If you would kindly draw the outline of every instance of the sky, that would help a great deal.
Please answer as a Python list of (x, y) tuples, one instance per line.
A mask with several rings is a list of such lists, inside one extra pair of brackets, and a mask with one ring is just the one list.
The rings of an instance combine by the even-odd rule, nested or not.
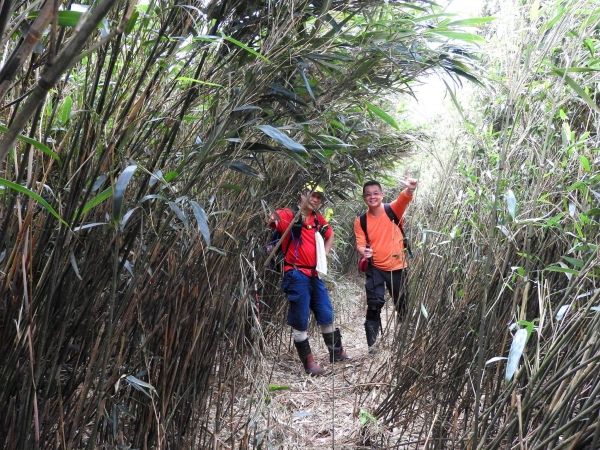
[[(442, 80), (435, 76), (430, 76), (422, 86), (415, 87), (414, 90), (417, 100), (412, 99), (408, 101), (408, 106), (414, 121), (420, 123), (425, 122), (432, 117), (445, 111), (444, 103), (447, 97), (446, 88)], [(485, 0), (451, 0), (444, 11), (455, 14), (464, 19), (474, 17), (480, 17)]]

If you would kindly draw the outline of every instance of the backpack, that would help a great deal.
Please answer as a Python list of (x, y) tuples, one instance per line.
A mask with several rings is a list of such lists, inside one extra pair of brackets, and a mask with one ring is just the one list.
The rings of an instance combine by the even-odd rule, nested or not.
[[(384, 209), (386, 214), (390, 220), (398, 226), (403, 237), (404, 247), (408, 254), (410, 258), (414, 258), (407, 238), (405, 233), (403, 229), (402, 220), (398, 219), (391, 206), (389, 203), (384, 203)], [(370, 244), (367, 231), (367, 214), (365, 211), (360, 217), (360, 224), (366, 238), (367, 244)]]

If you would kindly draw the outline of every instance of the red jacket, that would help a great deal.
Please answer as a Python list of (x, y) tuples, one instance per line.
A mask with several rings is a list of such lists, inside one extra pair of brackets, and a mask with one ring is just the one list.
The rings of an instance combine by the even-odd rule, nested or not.
[[(315, 269), (316, 265), (316, 250), (315, 233), (318, 232), (315, 228), (315, 215), (317, 219), (319, 230), (323, 230), (322, 235), (324, 239), (330, 238), (332, 232), (331, 228), (324, 218), (320, 213), (314, 212), (308, 220), (302, 227), (300, 239), (293, 238), (291, 229), (281, 244), (281, 248), (285, 255), (284, 271), (292, 270), (296, 267), (303, 273), (308, 276), (317, 276)], [(270, 223), (271, 227), (279, 231), (283, 235), (294, 219), (295, 213), (288, 208), (277, 210), (277, 215), (280, 220), (276, 220)]]

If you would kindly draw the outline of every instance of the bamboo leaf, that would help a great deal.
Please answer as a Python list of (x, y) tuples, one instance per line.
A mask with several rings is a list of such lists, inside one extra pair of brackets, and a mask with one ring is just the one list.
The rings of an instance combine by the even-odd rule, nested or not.
[(575, 258), (564, 256), (561, 257), (566, 260), (568, 262), (577, 267), (582, 268), (584, 267), (585, 263), (583, 260)]
[(589, 172), (591, 171), (591, 166), (589, 160), (584, 155), (580, 155), (580, 162), (582, 167), (584, 171)]
[(534, 329), (535, 322), (537, 319), (533, 321), (520, 320), (518, 321), (518, 325), (522, 326), (527, 332), (527, 339), (528, 341)]
[(442, 78), (443, 81), (446, 87), (447, 91), (450, 95), (453, 103), (460, 115), (464, 123), (468, 130), (472, 132), (473, 131), (473, 127), (472, 126), (466, 118), (463, 112), (463, 110), (458, 101), (453, 91), (445, 79), (446, 78)]
[(120, 221), (119, 226), (121, 231), (123, 231), (125, 227), (127, 222), (131, 216), (135, 211), (139, 207), (134, 207), (136, 208), (133, 208), (126, 213)]
[(486, 361), (485, 365), (487, 365), (492, 364), (492, 363), (501, 361), (509, 359), (506, 357), (494, 357)]
[(98, 190), (106, 180), (107, 178), (108, 177), (104, 174), (101, 174), (94, 182), (91, 189), (91, 192), (94, 192)]
[(209, 250), (213, 251), (217, 253), (222, 256), (227, 256), (227, 253), (224, 251), (215, 247), (209, 246), (208, 249)]
[(268, 390), (271, 391), (277, 391), (290, 390), (290, 388), (291, 387), (287, 386), (269, 385)]
[(172, 172), (168, 172), (164, 177), (164, 181), (168, 182), (171, 181), (176, 178), (179, 174), (179, 173), (175, 171), (170, 171)]
[[(77, 26), (81, 18), (85, 13), (85, 11), (64, 10), (59, 12), (58, 10), (57, 19), (58, 26), (65, 27), (71, 27), (73, 28)], [(31, 11), (28, 16), (28, 19), (32, 20), (38, 17), (40, 12), (39, 9), (35, 11)], [(106, 27), (106, 23), (102, 23), (102, 21), (96, 26), (101, 30)], [(85, 6), (85, 10), (90, 7)]]
[(73, 269), (78, 279), (82, 281), (82, 278), (79, 271), (74, 252), (71, 252), (70, 255), (70, 262)]
[(121, 219), (121, 213), (122, 205), (125, 193), (127, 186), (137, 167), (136, 165), (131, 165), (124, 169), (120, 175), (117, 181), (115, 188), (113, 199), (113, 207), (112, 216), (114, 221), (117, 222)]
[(183, 223), (187, 231), (188, 228), (189, 230), (189, 222), (187, 218), (184, 213), (175, 202), (169, 201), (168, 203), (170, 207), (175, 213), (178, 217)]
[(316, 104), (316, 100), (309, 82), (305, 74), (303, 69), (299, 66), (296, 67), (296, 68), (300, 74), (305, 86), (308, 93), (310, 97), (314, 104)]
[(62, 223), (67, 226), (69, 226), (52, 207), (49, 203), (36, 193), (32, 191), (27, 188), (2, 178), (0, 178), (0, 185), (4, 186), (26, 195), (37, 201), (39, 203), (49, 212), (55, 217)]
[(516, 214), (516, 207), (517, 203), (516, 198), (513, 191), (509, 189), (505, 195), (506, 203), (507, 201), (507, 206), (509, 213), (511, 216), (513, 220), (515, 220)]
[(151, 396), (146, 389), (150, 390), (151, 391), (155, 391), (156, 389), (152, 385), (141, 380), (132, 375), (130, 375), (126, 377), (126, 381), (134, 388), (139, 390), (149, 397), (151, 398)]
[(80, 226), (73, 228), (73, 230), (74, 232), (90, 228), (98, 226), (108, 225), (108, 223), (102, 222), (95, 222), (97, 223), (92, 223)]
[(113, 192), (112, 186), (99, 193), (94, 198), (87, 202), (81, 211), (80, 215), (83, 215), (90, 210), (107, 199), (111, 196)]
[(427, 310), (422, 302), (420, 306), (421, 308), (421, 312), (426, 320), (427, 318), (428, 320), (428, 314)]
[(276, 128), (270, 125), (260, 125), (255, 127), (261, 130), (261, 131), (287, 148), (296, 152), (308, 155), (308, 153), (303, 145), (299, 143), (292, 139), (284, 133)]
[(538, 17), (540, 4), (540, 0), (534, 0), (531, 6), (529, 17), (531, 21), (533, 21)]
[(572, 308), (572, 304), (567, 304), (569, 305), (562, 305), (556, 314), (556, 319), (557, 321), (561, 321), (565, 316), (568, 311)]
[(162, 196), (164, 195), (156, 194), (151, 194), (143, 197), (139, 202), (140, 204), (148, 200), (154, 199), (158, 199), (165, 200), (166, 202), (166, 197)]
[[(80, 19), (84, 13), (80, 11), (72, 11), (58, 11), (57, 17), (58, 25), (68, 27), (76, 27)], [(28, 14), (28, 19), (32, 20), (39, 16), (40, 10), (32, 11)]]
[(482, 37), (475, 34), (441, 29), (433, 29), (428, 31), (430, 33), (439, 35), (447, 38), (465, 41), (471, 43), (483, 43), (486, 41)]
[[(47, 154), (57, 161), (60, 162), (59, 156), (42, 143), (33, 139), (23, 135), (18, 135), (17, 139), (23, 142), (30, 144), (42, 152)], [(8, 128), (4, 126), (0, 125), (0, 132), (4, 132), (4, 133), (8, 132)]]
[(262, 176), (257, 170), (250, 166), (241, 162), (237, 161), (227, 161), (222, 163), (224, 166), (243, 174), (252, 178), (260, 179)]
[(520, 361), (527, 339), (528, 333), (526, 329), (520, 329), (515, 333), (511, 347), (509, 353), (508, 359), (505, 380), (508, 384), (512, 379)]
[(482, 24), (491, 22), (497, 19), (496, 17), (492, 16), (486, 17), (481, 17), (465, 19), (449, 22), (445, 27), (470, 27), (477, 26)]
[(586, 94), (585, 90), (578, 85), (573, 79), (566, 74), (564, 69), (554, 69), (551, 73), (558, 76), (562, 78), (564, 77), (565, 82), (588, 104), (591, 108), (600, 113), (600, 109), (596, 103), (590, 98), (588, 94)]
[(126, 35), (131, 33), (131, 32), (134, 28), (136, 22), (139, 16), (139, 11), (135, 10), (132, 14), (126, 26), (124, 31)]
[(550, 20), (544, 24), (540, 30), (541, 33), (546, 33), (562, 18), (566, 11), (566, 10), (563, 5), (559, 5), (558, 12), (555, 17), (554, 17)]
[(232, 112), (236, 112), (250, 110), (257, 110), (262, 111), (263, 109), (257, 106), (251, 105), (243, 105), (245, 106), (238, 107), (233, 109)]
[(65, 99), (61, 108), (60, 114), (60, 118), (61, 122), (63, 125), (67, 123), (70, 119), (72, 107), (72, 100), (71, 96), (67, 96)]
[(270, 60), (246, 45), (239, 41), (231, 37), (222, 35), (223, 39), (232, 43), (236, 45), (250, 53), (262, 59), (266, 62), (270, 64), (272, 64)]
[(207, 216), (204, 210), (197, 202), (193, 200), (189, 202), (192, 207), (192, 210), (197, 221), (199, 230), (203, 236), (206, 243), (209, 247), (211, 244), (211, 239)]
[(367, 103), (366, 105), (368, 109), (386, 123), (391, 126), (397, 130), (399, 130), (399, 127), (395, 120), (387, 113), (381, 109), (374, 105), (370, 103)]
[[(123, 265), (125, 269), (129, 272), (132, 277), (134, 276), (134, 273), (133, 268), (129, 260), (125, 260), (124, 265)], [(119, 260), (121, 261), (121, 257)]]
[(210, 82), (208, 82), (192, 78), (186, 77), (178, 77), (174, 80), (179, 81), (184, 81), (205, 85), (219, 87), (223, 87), (222, 85)]
[(578, 270), (568, 268), (564, 263), (559, 263), (557, 263), (561, 266), (551, 266), (546, 268), (545, 270), (553, 272), (556, 272), (565, 273), (568, 279), (571, 279), (572, 275), (576, 275), (580, 273), (579, 272)]
[(267, 86), (283, 96), (284, 98), (304, 106), (308, 106), (306, 102), (300, 97), (291, 90), (284, 87), (277, 83), (269, 83)]
[(593, 208), (586, 212), (586, 216), (591, 217), (593, 217), (600, 216), (600, 208)]

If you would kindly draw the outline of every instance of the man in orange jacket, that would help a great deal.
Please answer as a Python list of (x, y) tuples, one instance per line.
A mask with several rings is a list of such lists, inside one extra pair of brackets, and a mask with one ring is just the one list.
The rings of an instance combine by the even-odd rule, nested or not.
[[(385, 287), (393, 298), (398, 316), (401, 320), (405, 316), (408, 300), (406, 281), (406, 269), (408, 265), (404, 243), (404, 237), (399, 226), (392, 221), (385, 210), (383, 200), (383, 191), (380, 184), (376, 181), (369, 181), (363, 185), (363, 198), (368, 208), (366, 215), (366, 235), (362, 228), (359, 216), (354, 223), (354, 229), (356, 237), (356, 248), (360, 255), (370, 261), (367, 269), (365, 285), (367, 301), (367, 308), (365, 324), (365, 329), (369, 353), (373, 353), (373, 346), (381, 327), (381, 310), (385, 304)], [(410, 202), (419, 182), (407, 173), (407, 178), (404, 183), (406, 187), (390, 205), (397, 218), (401, 221), (407, 206)]]

